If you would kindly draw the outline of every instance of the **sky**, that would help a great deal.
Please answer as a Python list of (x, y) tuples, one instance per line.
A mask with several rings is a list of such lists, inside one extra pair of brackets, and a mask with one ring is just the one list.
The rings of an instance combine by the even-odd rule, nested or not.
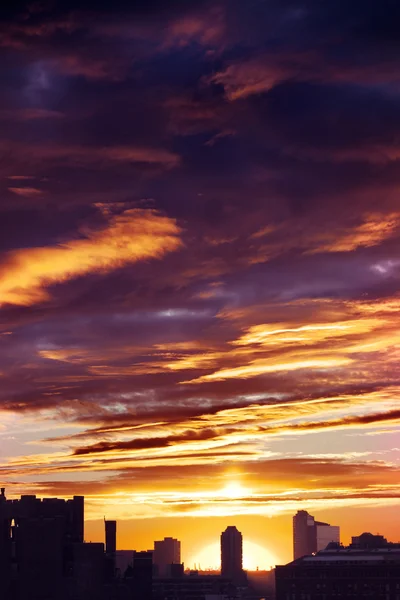
[(218, 536), (227, 525), (237, 525), (249, 545), (248, 564), (263, 566), (291, 560), (291, 516), (300, 508), (341, 527), (343, 542), (367, 529), (399, 541), (400, 409), (399, 399), (400, 219), (400, 5), (393, 0), (246, 0), (138, 0), (134, 2), (78, 0), (13, 1), (0, 7), (0, 480), (10, 498), (26, 493), (48, 496), (86, 495), (86, 539), (103, 540), (102, 517), (117, 518), (119, 547), (145, 549), (156, 539), (171, 535), (181, 538), (185, 563), (200, 562), (214, 543), (212, 566), (218, 566)]

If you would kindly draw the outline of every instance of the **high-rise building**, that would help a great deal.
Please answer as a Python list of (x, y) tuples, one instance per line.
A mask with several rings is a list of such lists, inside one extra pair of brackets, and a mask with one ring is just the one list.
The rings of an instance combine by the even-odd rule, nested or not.
[(7, 502), (5, 495), (5, 488), (1, 488), (0, 493), (0, 578), (2, 594), (6, 597), (10, 595), (12, 560), (11, 523), (11, 519), (5, 511), (6, 502)]
[(8, 533), (7, 535), (11, 535), (11, 524), (13, 520), (17, 529), (24, 519), (33, 518), (39, 519), (60, 518), (64, 520), (64, 527), (63, 529), (65, 541), (76, 543), (83, 543), (84, 539), (84, 496), (75, 496), (71, 499), (67, 500), (56, 498), (45, 498), (41, 500), (34, 495), (22, 495), (19, 500), (8, 500), (5, 495), (5, 491), (2, 487), (0, 498), (0, 520)]
[(76, 600), (97, 600), (103, 579), (104, 565), (104, 544), (85, 544), (83, 540), (84, 522), (84, 498), (80, 496), (67, 500), (52, 498), (40, 500), (33, 495), (24, 495), (18, 500), (7, 500), (4, 489), (0, 489), (0, 563), (1, 599), (10, 600), (64, 600), (72, 598)]
[(170, 565), (175, 564), (181, 564), (181, 542), (175, 538), (169, 537), (165, 537), (164, 540), (154, 542), (153, 563), (155, 566), (155, 571), (158, 576), (165, 577), (170, 575)]
[(132, 588), (134, 592), (134, 600), (151, 600), (152, 596), (152, 580), (153, 572), (152, 551), (142, 551), (140, 552), (134, 552), (133, 558), (132, 575)]
[(65, 523), (62, 517), (36, 517), (26, 516), (18, 525), (13, 527), (12, 544), (15, 550), (14, 564), (18, 575), (15, 583), (16, 595), (17, 599), (43, 598), (55, 600), (63, 588), (64, 560), (64, 551), (63, 540)]
[(332, 526), (327, 523), (315, 521), (315, 518), (306, 511), (300, 510), (293, 518), (293, 548), (294, 560), (306, 555), (310, 555), (320, 550), (324, 550), (330, 542), (340, 543), (340, 528), (337, 526)]
[(235, 582), (242, 579), (244, 574), (243, 569), (243, 540), (242, 535), (235, 526), (228, 526), (225, 531), (221, 535), (221, 575)]
[(300, 558), (302, 556), (311, 554), (316, 551), (315, 532), (315, 520), (307, 511), (301, 510), (293, 517), (293, 551), (294, 559)]
[(104, 520), (105, 528), (105, 548), (106, 554), (115, 556), (116, 550), (116, 534), (117, 522), (114, 520)]
[(105, 532), (105, 561), (104, 566), (106, 579), (111, 580), (115, 577), (116, 569), (116, 534), (117, 522), (114, 520), (104, 520)]
[[(104, 543), (72, 544), (70, 549), (71, 565), (71, 574), (65, 582), (69, 587), (69, 593), (68, 600), (71, 598), (79, 600), (98, 600), (103, 597), (103, 586), (105, 578), (104, 567)], [(57, 600), (61, 599), (63, 595), (59, 594)]]

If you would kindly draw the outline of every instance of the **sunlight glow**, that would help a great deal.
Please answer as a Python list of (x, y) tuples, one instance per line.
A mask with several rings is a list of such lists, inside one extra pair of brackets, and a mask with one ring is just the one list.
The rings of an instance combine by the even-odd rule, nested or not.
[[(276, 562), (276, 557), (266, 548), (252, 541), (243, 540), (243, 568), (246, 570), (268, 570), (275, 566)], [(221, 561), (220, 550), (220, 545), (218, 541), (203, 548), (194, 556), (189, 558), (188, 565), (192, 569), (195, 565), (198, 570), (219, 570)]]
[(241, 498), (252, 493), (248, 489), (243, 487), (240, 483), (236, 482), (231, 482), (224, 487), (221, 492), (221, 495), (227, 498), (232, 499), (236, 499)]

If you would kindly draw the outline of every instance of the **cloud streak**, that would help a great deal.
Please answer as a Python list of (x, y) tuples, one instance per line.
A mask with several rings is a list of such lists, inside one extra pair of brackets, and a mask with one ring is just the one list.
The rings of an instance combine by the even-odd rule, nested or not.
[(166, 253), (174, 251), (181, 247), (180, 230), (175, 222), (152, 211), (130, 209), (119, 215), (113, 216), (105, 227), (84, 232), (81, 238), (62, 243), (56, 246), (15, 250), (10, 252), (0, 266), (0, 304), (29, 305), (50, 299), (47, 287), (90, 273), (106, 273), (121, 267), (126, 264), (130, 264), (143, 260), (162, 258)]

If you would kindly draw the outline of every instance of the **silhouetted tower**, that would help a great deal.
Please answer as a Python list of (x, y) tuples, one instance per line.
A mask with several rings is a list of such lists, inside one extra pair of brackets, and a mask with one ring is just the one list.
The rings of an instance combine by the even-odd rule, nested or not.
[(316, 551), (316, 543), (315, 520), (307, 511), (301, 510), (293, 517), (293, 551), (294, 559), (296, 559), (306, 555), (310, 555)]
[(115, 556), (116, 548), (116, 534), (117, 522), (114, 520), (105, 520), (105, 548), (106, 554), (111, 556)]
[(152, 600), (152, 572), (153, 570), (152, 551), (143, 551), (141, 552), (134, 552), (133, 558), (132, 575), (132, 587), (134, 600)]
[(72, 500), (68, 500), (66, 503), (71, 505), (73, 529), (73, 542), (84, 543), (84, 496), (74, 496)]
[[(54, 600), (61, 600), (60, 589), (64, 594), (64, 576), (72, 570), (72, 546), (83, 545), (84, 527), (84, 496), (76, 496), (68, 500), (53, 498), (40, 499), (33, 495), (22, 495), (19, 500), (7, 500), (4, 488), (0, 488), (0, 599), (35, 600), (39, 599)], [(88, 595), (84, 600), (89, 600)]]
[(7, 500), (5, 494), (5, 488), (1, 488), (0, 499), (0, 575), (1, 597), (5, 598), (11, 596), (11, 576), (12, 552), (11, 529), (11, 524), (12, 520), (8, 510), (7, 512)]
[(243, 578), (243, 553), (242, 549), (243, 541), (242, 535), (235, 526), (228, 526), (226, 530), (221, 535), (221, 575), (234, 581), (237, 581)]

